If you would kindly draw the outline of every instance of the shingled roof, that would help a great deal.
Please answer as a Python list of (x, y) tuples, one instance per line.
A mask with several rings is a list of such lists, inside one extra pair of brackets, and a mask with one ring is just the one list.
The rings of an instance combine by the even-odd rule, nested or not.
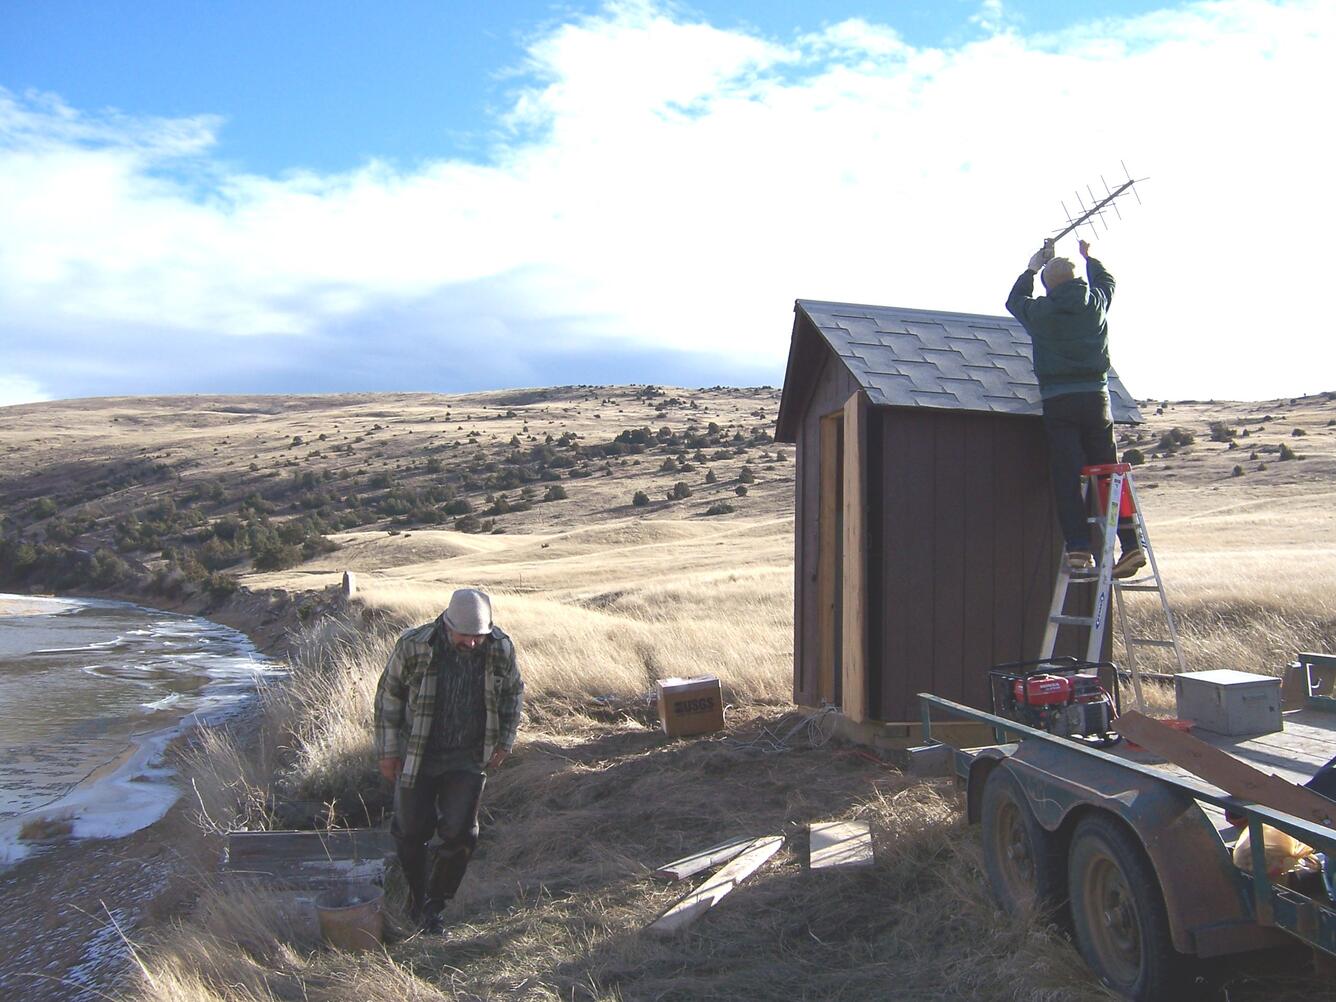
[[(796, 413), (807, 395), (795, 386), (815, 378), (817, 366), (810, 342), (814, 331), (851, 372), (874, 406), (916, 407), (1039, 416), (1042, 404), (1033, 367), (1030, 337), (1014, 318), (814, 301), (798, 300), (795, 305), (795, 324), (778, 423), (778, 439), (792, 442), (800, 415)], [(1114, 421), (1135, 424), (1143, 420), (1134, 401), (1114, 371), (1109, 372), (1109, 388)]]

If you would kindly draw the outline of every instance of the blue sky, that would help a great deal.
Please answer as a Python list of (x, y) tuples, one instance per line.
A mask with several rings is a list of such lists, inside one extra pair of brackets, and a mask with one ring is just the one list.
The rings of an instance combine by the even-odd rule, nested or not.
[[(343, 172), (376, 157), (409, 166), (445, 156), (486, 157), (495, 119), (524, 65), (526, 44), (573, 17), (598, 14), (601, 3), (419, 1), (378, 4), (340, 0), (210, 3), (199, 0), (26, 0), (0, 10), (0, 83), (15, 92), (34, 90), (57, 94), (74, 107), (90, 111), (110, 107), (131, 115), (169, 117), (221, 115), (216, 155), (243, 169), (275, 175), (296, 168)], [(723, 28), (740, 28), (786, 39), (850, 18), (887, 19), (910, 44), (941, 45), (981, 36), (980, 5), (973, 0), (875, 4), (830, 0), (818, 4), (779, 0), (748, 0), (744, 2), (680, 5), (676, 10)], [(1041, 0), (1006, 7), (1010, 23), (1055, 29), (1100, 12), (1126, 14), (1160, 7), (1145, 0), (1093, 5)]]
[[(1086, 4), (1048, 2), (815, 3), (367, 3), (24, 2), (0, 6), (0, 404), (52, 397), (174, 392), (292, 392), (373, 389), (457, 390), (559, 382), (774, 383), (781, 381), (795, 297), (995, 313), (1031, 248), (1056, 223), (1074, 186), (1117, 176), (1121, 159), (1150, 179), (1143, 204), (1099, 235), (1101, 252), (1122, 283), (1112, 319), (1115, 363), (1138, 395), (1254, 398), (1324, 390), (1336, 357), (1298, 297), (1274, 297), (1271, 266), (1251, 282), (1244, 277), (1282, 248), (1302, 279), (1321, 274), (1334, 210), (1314, 197), (1326, 186), (1324, 129), (1336, 6), (1314, 0)], [(1260, 329), (1287, 331), (1286, 352), (1258, 353)]]

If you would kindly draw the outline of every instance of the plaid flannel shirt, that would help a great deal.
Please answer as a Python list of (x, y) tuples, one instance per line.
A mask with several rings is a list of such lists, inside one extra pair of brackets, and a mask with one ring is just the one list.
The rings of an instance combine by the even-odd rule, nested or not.
[[(404, 788), (414, 787), (429, 741), (435, 707), (437, 676), (431, 669), (433, 643), (449, 643), (443, 625), (438, 632), (438, 621), (407, 630), (400, 636), (379, 680), (375, 700), (375, 747), (378, 758), (399, 757), (404, 761), (399, 783)], [(520, 720), (524, 686), (517, 665), (513, 643), (507, 635), (494, 627), (485, 645), (484, 698), (486, 713), (483, 759), (485, 763), (497, 747), (510, 751), (514, 744)]]

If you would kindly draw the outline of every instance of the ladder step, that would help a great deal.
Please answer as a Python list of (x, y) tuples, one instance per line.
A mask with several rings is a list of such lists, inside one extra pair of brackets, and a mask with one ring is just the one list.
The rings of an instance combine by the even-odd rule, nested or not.
[(1120, 583), (1116, 585), (1121, 591), (1144, 592), (1158, 592), (1162, 590), (1160, 586), (1155, 584), (1122, 584)]
[(1174, 648), (1176, 644), (1171, 640), (1165, 640), (1145, 638), (1129, 638), (1129, 642), (1136, 645), (1143, 646), (1167, 648)]
[(1082, 616), (1055, 615), (1050, 617), (1050, 622), (1062, 625), (1071, 625), (1092, 626), (1094, 623), (1094, 617)]

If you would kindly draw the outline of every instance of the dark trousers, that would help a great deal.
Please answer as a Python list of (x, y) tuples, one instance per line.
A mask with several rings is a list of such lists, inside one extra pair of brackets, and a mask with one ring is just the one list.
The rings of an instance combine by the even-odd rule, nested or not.
[[(481, 772), (449, 771), (436, 776), (419, 775), (413, 788), (396, 787), (395, 810), (391, 828), (409, 892), (409, 908), (414, 917), (439, 911), (446, 900), (454, 898), (477, 844), (479, 832), (478, 815), (486, 777)], [(440, 840), (430, 850), (428, 844), (434, 834)]]
[[(1081, 493), (1081, 471), (1084, 466), (1117, 463), (1117, 456), (1108, 396), (1103, 392), (1069, 393), (1043, 400), (1043, 422), (1049, 446), (1051, 478), (1055, 496), (1057, 513), (1068, 551), (1092, 549), (1086, 506)], [(1133, 519), (1120, 518), (1118, 534), (1124, 553), (1139, 546)]]

